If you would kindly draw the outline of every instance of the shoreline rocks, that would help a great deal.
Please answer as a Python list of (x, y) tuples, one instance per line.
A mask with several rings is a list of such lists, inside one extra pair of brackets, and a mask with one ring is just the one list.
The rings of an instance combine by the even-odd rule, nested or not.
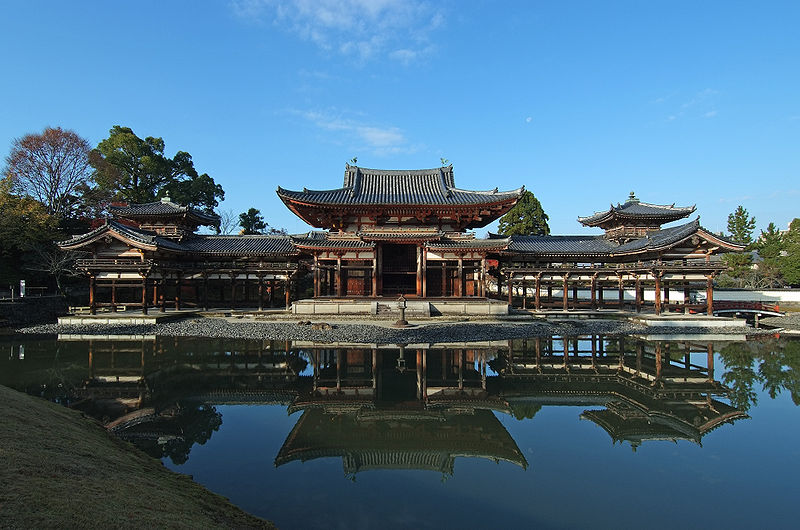
[(147, 335), (267, 340), (281, 340), (391, 344), (459, 342), (515, 339), (552, 336), (654, 334), (680, 335), (705, 333), (743, 335), (767, 334), (773, 331), (748, 328), (657, 328), (616, 320), (584, 320), (549, 322), (545, 321), (525, 322), (481, 321), (426, 323), (403, 329), (392, 328), (369, 322), (309, 322), (299, 326), (297, 322), (260, 321), (223, 318), (194, 318), (185, 320), (150, 324), (89, 324), (62, 326), (51, 324), (21, 328), (16, 331), (22, 334), (52, 335), (57, 334), (90, 335)]

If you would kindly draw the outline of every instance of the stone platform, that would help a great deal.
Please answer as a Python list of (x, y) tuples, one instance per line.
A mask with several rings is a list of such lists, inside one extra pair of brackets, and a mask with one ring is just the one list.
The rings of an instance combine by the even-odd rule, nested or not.
[[(357, 298), (349, 299), (330, 298), (332, 299), (308, 299), (292, 302), (292, 313), (296, 315), (362, 315), (383, 316), (387, 317), (399, 316), (398, 300), (391, 298), (381, 298), (377, 299), (365, 298), (361, 299)], [(421, 317), (457, 315), (472, 316), (503, 316), (509, 314), (508, 304), (503, 301), (485, 298), (465, 299), (415, 299), (411, 298), (406, 300), (405, 317)]]
[(140, 311), (108, 312), (99, 313), (94, 315), (88, 314), (74, 314), (61, 317), (58, 318), (58, 325), (107, 324), (118, 325), (141, 324), (152, 324), (196, 316), (201, 312), (197, 310), (186, 310), (170, 311), (162, 313), (157, 310), (152, 310), (146, 315)]

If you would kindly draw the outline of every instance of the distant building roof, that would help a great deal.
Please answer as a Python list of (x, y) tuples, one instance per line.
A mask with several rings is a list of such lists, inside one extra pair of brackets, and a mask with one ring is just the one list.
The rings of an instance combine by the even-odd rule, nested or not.
[(219, 225), (220, 219), (216, 214), (204, 212), (198, 209), (172, 202), (167, 196), (159, 201), (155, 202), (139, 204), (131, 204), (124, 206), (110, 206), (109, 210), (113, 215), (117, 217), (134, 219), (163, 217), (184, 216), (191, 219), (199, 225), (208, 225), (215, 226)]
[(636, 220), (653, 221), (662, 224), (686, 217), (696, 210), (696, 206), (684, 207), (675, 207), (675, 205), (657, 205), (640, 202), (631, 191), (629, 199), (623, 204), (611, 205), (609, 210), (598, 212), (590, 216), (578, 217), (579, 222), (587, 226), (600, 226), (615, 220)]

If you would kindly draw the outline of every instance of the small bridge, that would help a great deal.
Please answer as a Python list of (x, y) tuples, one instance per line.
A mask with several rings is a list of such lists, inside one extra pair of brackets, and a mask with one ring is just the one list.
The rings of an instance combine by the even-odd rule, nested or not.
[(780, 311), (778, 304), (769, 304), (761, 302), (727, 301), (715, 301), (713, 304), (713, 315), (724, 315), (741, 314), (745, 316), (749, 315), (758, 316), (783, 316), (786, 314)]

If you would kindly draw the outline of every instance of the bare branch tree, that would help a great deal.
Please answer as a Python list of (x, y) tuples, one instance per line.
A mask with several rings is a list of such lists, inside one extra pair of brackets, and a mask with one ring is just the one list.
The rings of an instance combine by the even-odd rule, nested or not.
[(59, 294), (64, 295), (63, 281), (65, 277), (78, 277), (82, 275), (75, 268), (76, 260), (86, 254), (74, 251), (64, 251), (54, 245), (48, 246), (36, 245), (33, 249), (35, 256), (35, 262), (28, 270), (43, 272), (47, 273), (55, 279)]
[(223, 235), (229, 235), (238, 231), (239, 223), (239, 215), (231, 209), (227, 209), (225, 210), (220, 210), (218, 214), (220, 218), (219, 233)]
[(90, 143), (72, 131), (48, 127), (40, 134), (28, 134), (13, 141), (10, 153), (6, 159), (5, 176), (12, 181), (16, 189), (37, 200), (44, 205), (48, 213), (59, 219), (70, 216), (80, 199), (76, 192), (81, 186), (85, 187), (91, 178), (92, 170), (89, 161)]

